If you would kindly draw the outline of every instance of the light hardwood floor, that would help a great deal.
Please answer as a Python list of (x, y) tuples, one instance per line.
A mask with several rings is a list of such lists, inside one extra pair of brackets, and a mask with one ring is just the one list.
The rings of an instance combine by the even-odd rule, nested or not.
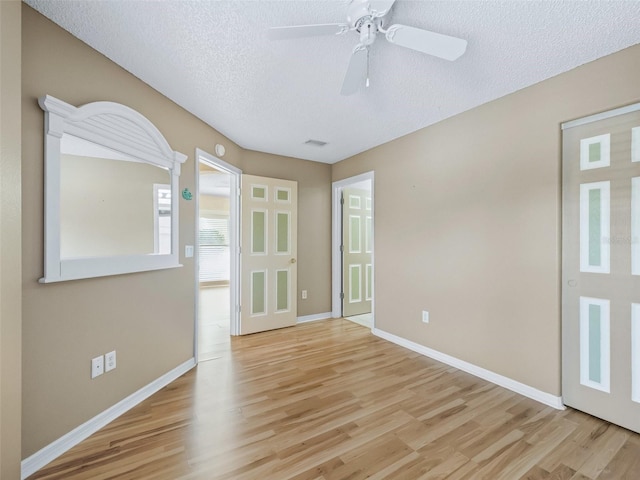
[(198, 344), (198, 360), (201, 362), (216, 359), (228, 354), (230, 347), (230, 290), (228, 286), (215, 286), (211, 287), (200, 287), (199, 292), (199, 321)]
[(556, 410), (372, 336), (368, 329), (344, 320), (329, 320), (233, 339), (228, 353), (220, 358), (204, 362), (31, 477), (35, 479), (254, 479), (295, 480), (364, 479), (526, 479), (583, 480), (640, 479), (640, 436), (575, 410)]

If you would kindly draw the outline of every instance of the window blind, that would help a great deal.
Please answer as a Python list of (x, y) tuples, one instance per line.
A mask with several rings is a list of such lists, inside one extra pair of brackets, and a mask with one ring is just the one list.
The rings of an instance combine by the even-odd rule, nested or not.
[(200, 217), (199, 222), (200, 267), (199, 274), (200, 282), (217, 281), (229, 281), (230, 277), (229, 225), (229, 220), (228, 216), (221, 216), (216, 216)]

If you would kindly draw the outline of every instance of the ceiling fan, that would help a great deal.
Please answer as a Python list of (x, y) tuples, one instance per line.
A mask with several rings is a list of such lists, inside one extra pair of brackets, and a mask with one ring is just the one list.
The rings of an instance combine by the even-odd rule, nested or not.
[(356, 92), (363, 81), (368, 87), (369, 48), (374, 42), (378, 33), (383, 34), (390, 43), (418, 51), (451, 61), (456, 60), (465, 52), (467, 44), (466, 40), (396, 23), (384, 29), (384, 17), (390, 12), (395, 0), (351, 0), (347, 8), (347, 23), (326, 24), (274, 27), (269, 29), (269, 38), (276, 40), (326, 35), (341, 35), (351, 31), (358, 31), (361, 40), (354, 49), (346, 72), (341, 90), (341, 95), (350, 95)]

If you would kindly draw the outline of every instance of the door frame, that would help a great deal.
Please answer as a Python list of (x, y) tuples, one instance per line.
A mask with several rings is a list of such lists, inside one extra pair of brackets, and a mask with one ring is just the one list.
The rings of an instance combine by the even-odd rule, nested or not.
[[(375, 192), (374, 171), (370, 171), (358, 175), (341, 180), (332, 183), (332, 318), (340, 318), (342, 315), (342, 301), (340, 297), (342, 289), (343, 274), (342, 269), (342, 258), (340, 247), (342, 243), (342, 215), (340, 202), (343, 189), (352, 185), (365, 181), (370, 180), (371, 184), (371, 189), (372, 207), (371, 211), (372, 221), (372, 232), (375, 232)], [(375, 328), (375, 236), (374, 233), (371, 240), (373, 245), (372, 260), (372, 305), (371, 305), (373, 324), (372, 329)]]
[(197, 147), (195, 155), (196, 162), (195, 169), (195, 246), (194, 250), (195, 268), (195, 275), (194, 350), (194, 355), (197, 364), (198, 354), (199, 314), (199, 265), (200, 261), (199, 254), (199, 241), (200, 179), (199, 165), (201, 162), (209, 165), (230, 175), (230, 194), (229, 201), (230, 205), (229, 218), (230, 268), (230, 335), (239, 335), (240, 327), (240, 311), (239, 307), (240, 291), (240, 250), (239, 246), (240, 238), (240, 178), (242, 170)]

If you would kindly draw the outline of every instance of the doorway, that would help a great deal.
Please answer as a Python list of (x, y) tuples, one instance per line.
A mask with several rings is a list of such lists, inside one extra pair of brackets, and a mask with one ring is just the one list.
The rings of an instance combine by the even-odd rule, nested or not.
[(196, 209), (198, 220), (196, 224), (197, 258), (196, 279), (196, 335), (194, 348), (198, 362), (218, 358), (230, 348), (230, 335), (238, 335), (238, 276), (239, 256), (238, 187), (241, 171), (221, 160), (201, 150), (197, 150), (198, 168), (196, 174)]
[(371, 329), (375, 327), (374, 312), (374, 255), (373, 251), (374, 237), (374, 172), (369, 172), (333, 183), (333, 208), (332, 212), (333, 222), (332, 255), (333, 272), (332, 285), (332, 313), (334, 318), (342, 317)]

